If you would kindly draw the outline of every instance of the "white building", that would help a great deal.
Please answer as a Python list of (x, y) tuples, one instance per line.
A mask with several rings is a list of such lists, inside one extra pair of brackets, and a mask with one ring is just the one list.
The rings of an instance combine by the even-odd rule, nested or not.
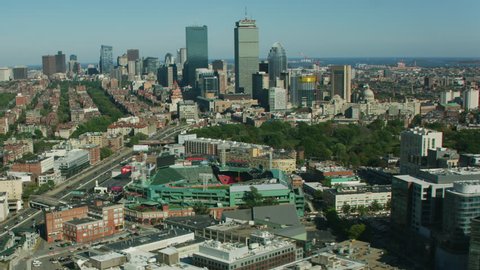
[(0, 192), (0, 222), (4, 221), (7, 217), (9, 213), (8, 197), (7, 192)]
[(194, 102), (190, 100), (185, 100), (187, 101), (182, 101), (178, 103), (178, 116), (180, 120), (185, 119), (188, 123), (192, 123), (198, 120), (198, 105)]
[(348, 205), (352, 209), (360, 207), (364, 207), (368, 208), (370, 206), (376, 201), (381, 207), (385, 207), (391, 199), (391, 188), (389, 185), (381, 186), (370, 186), (361, 185), (357, 186), (342, 186), (335, 189), (330, 189), (326, 190), (323, 194), (325, 202), (330, 206), (335, 208), (338, 213), (343, 213), (343, 206)]
[(479, 106), (479, 90), (474, 89), (470, 89), (463, 92), (463, 101), (464, 109), (467, 110), (473, 110), (478, 108)]
[(7, 67), (0, 67), (0, 81), (10, 81), (8, 80), (12, 79), (12, 74), (11, 69), (10, 69)]
[(449, 91), (445, 91), (441, 92), (440, 97), (440, 103), (442, 104), (446, 104), (454, 100), (455, 98), (460, 97), (460, 92), (458, 91), (447, 90)]
[(438, 147), (442, 147), (443, 141), (443, 133), (436, 131), (418, 127), (417, 127), (401, 132), (400, 153), (400, 172), (403, 174), (414, 174), (421, 168), (426, 166), (426, 159), (429, 149), (434, 149)]
[(22, 197), (23, 187), (23, 183), (21, 179), (14, 177), (10, 177), (12, 178), (6, 178), (0, 179), (0, 192), (6, 192), (7, 194), (9, 209), (11, 211), (16, 211), (22, 209), (22, 203), (23, 205)]
[(276, 87), (271, 87), (269, 90), (269, 107), (270, 111), (274, 111), (285, 110), (287, 109), (287, 90), (282, 88)]

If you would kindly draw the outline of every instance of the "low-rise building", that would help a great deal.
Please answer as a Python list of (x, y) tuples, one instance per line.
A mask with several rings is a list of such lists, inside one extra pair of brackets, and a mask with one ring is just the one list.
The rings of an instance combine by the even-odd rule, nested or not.
[(8, 201), (8, 197), (7, 192), (0, 192), (0, 222), (5, 220), (7, 217), (9, 213)]
[(364, 207), (368, 208), (370, 206), (376, 201), (380, 207), (384, 207), (390, 202), (391, 198), (391, 188), (389, 185), (381, 186), (375, 186), (360, 185), (356, 186), (342, 186), (332, 189), (327, 189), (323, 194), (324, 199), (327, 205), (331, 207), (334, 207), (337, 212), (343, 213), (343, 205), (349, 205), (350, 209), (354, 209), (360, 207)]
[(90, 165), (89, 151), (79, 149), (75, 149), (70, 151), (67, 151), (65, 156), (57, 159), (54, 164), (56, 170), (59, 170), (61, 173), (61, 175), (67, 178), (76, 174), (84, 169)]
[(22, 202), (23, 183), (21, 179), (20, 178), (12, 177), (8, 177), (10, 178), (6, 178), (0, 179), (0, 192), (6, 192), (7, 196), (9, 211), (16, 211), (22, 209), (23, 201)]
[(250, 245), (248, 246), (242, 243), (223, 243), (213, 240), (207, 240), (204, 244), (200, 245), (198, 252), (194, 253), (193, 258), (194, 265), (214, 270), (250, 269), (269, 269), (289, 263), (293, 262), (299, 259), (303, 258), (303, 250), (299, 249), (291, 242), (275, 239), (272, 234), (265, 232), (257, 232), (252, 235)]

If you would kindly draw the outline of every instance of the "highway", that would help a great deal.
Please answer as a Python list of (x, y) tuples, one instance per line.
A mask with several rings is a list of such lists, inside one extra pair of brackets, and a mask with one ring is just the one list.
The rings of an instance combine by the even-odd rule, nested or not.
[[(55, 189), (49, 191), (44, 195), (60, 200), (67, 199), (73, 190), (85, 188), (88, 189), (92, 188), (95, 180), (99, 180), (99, 182), (105, 181), (105, 174), (109, 174), (119, 163), (132, 155), (133, 151), (131, 148), (123, 148), (123, 149), (93, 166), (87, 168), (80, 173), (68, 179), (54, 188)], [(37, 225), (43, 222), (43, 215), (41, 210), (29, 208), (26, 208), (21, 210), (12, 217), (0, 224), (0, 237), (2, 237), (10, 231), (15, 230), (27, 229), (32, 227), (32, 225)], [(148, 139), (166, 140), (173, 137), (181, 132), (190, 128), (192, 126), (186, 125), (173, 126), (173, 125), (164, 128)]]

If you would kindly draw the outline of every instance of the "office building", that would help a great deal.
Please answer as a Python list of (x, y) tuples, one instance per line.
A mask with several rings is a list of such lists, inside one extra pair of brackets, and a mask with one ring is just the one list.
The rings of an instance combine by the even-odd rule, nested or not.
[(113, 46), (101, 45), (100, 56), (100, 73), (105, 74), (110, 74), (113, 69)]
[(60, 171), (62, 176), (67, 178), (81, 171), (90, 165), (89, 152), (85, 150), (75, 149), (74, 150), (68, 151), (65, 156), (57, 159), (54, 163), (55, 169)]
[(340, 96), (345, 102), (351, 102), (351, 87), (352, 71), (350, 65), (344, 65), (342, 66), (334, 66), (330, 67), (331, 77), (330, 76), (331, 88), (331, 99), (336, 95)]
[(474, 110), (479, 108), (479, 90), (477, 90), (472, 88), (463, 92), (463, 106), (465, 110)]
[(162, 65), (158, 70), (157, 77), (158, 83), (164, 87), (172, 88), (174, 84), (175, 83), (176, 83), (178, 79), (177, 76), (177, 67), (174, 63), (170, 65)]
[(148, 57), (143, 60), (143, 66), (145, 75), (146, 74), (157, 74), (160, 64), (159, 58), (155, 57)]
[(57, 51), (59, 52), (55, 55), (55, 59), (56, 73), (66, 73), (66, 58), (65, 54), (62, 53), (62, 51)]
[(283, 88), (275, 87), (271, 87), (269, 90), (269, 108), (268, 108), (270, 112), (281, 111), (283, 111), (287, 109), (287, 90)]
[(443, 141), (443, 136), (442, 132), (427, 129), (419, 127), (417, 127), (401, 132), (400, 151), (400, 174), (416, 174), (419, 169), (428, 167), (427, 166), (428, 149), (435, 149), (438, 147), (442, 147)]
[(128, 49), (127, 52), (127, 61), (135, 61), (139, 59), (140, 59), (139, 52), (139, 50), (137, 49)]
[(164, 58), (164, 64), (167, 65), (171, 65), (175, 64), (175, 60), (174, 56), (170, 53), (167, 53)]
[(103, 202), (99, 201), (95, 201), (94, 205), (88, 206), (88, 210), (87, 217), (80, 218), (76, 218), (63, 222), (63, 238), (68, 241), (72, 241), (78, 243), (85, 243), (94, 241), (109, 236), (113, 235), (123, 230), (125, 222), (124, 219), (124, 208), (122, 204), (107, 205), (103, 205)]
[(80, 72), (81, 70), (80, 62), (79, 64), (78, 61), (77, 56), (72, 54), (72, 55), (69, 56), (68, 67), (68, 72), (72, 74), (72, 73), (76, 74)]
[(50, 76), (56, 73), (56, 60), (55, 56), (51, 55), (45, 55), (47, 56), (42, 56), (42, 70), (44, 75), (49, 76)]
[(442, 210), (443, 200), (446, 190), (453, 187), (453, 183), (438, 183), (426, 181), (423, 179), (407, 175), (399, 175), (392, 178), (392, 188), (391, 211), (392, 226), (398, 230), (405, 231), (406, 228), (410, 229), (419, 234), (428, 237), (432, 227), (440, 228), (442, 223)]
[(480, 269), (480, 216), (478, 216), (471, 219), (470, 230), (470, 241), (469, 248), (468, 269), (471, 270), (475, 270)]
[(455, 99), (460, 97), (460, 93), (461, 92), (457, 91), (447, 90), (449, 91), (444, 91), (440, 93), (440, 103), (442, 104), (446, 104), (454, 101)]
[(16, 80), (24, 80), (28, 78), (28, 68), (25, 66), (17, 66), (12, 69), (13, 73), (13, 79)]
[(350, 213), (343, 213), (344, 205), (348, 205), (353, 213), (358, 207), (363, 207), (368, 208), (375, 202), (384, 209), (391, 200), (391, 185), (381, 185), (383, 186), (376, 185), (374, 186), (358, 185), (352, 186), (341, 186), (334, 188), (325, 190), (323, 193), (325, 203), (329, 207), (333, 207), (338, 213), (348, 214)]
[(212, 63), (212, 69), (215, 71), (222, 71), (226, 72), (227, 70), (227, 62), (224, 60), (214, 60)]
[(121, 55), (123, 56), (118, 56), (117, 59), (117, 65), (123, 67), (127, 67), (128, 63), (128, 58), (126, 54)]
[(11, 74), (11, 70), (7, 67), (0, 67), (0, 81), (8, 81), (10, 80), (12, 76)]
[(197, 69), (196, 72), (196, 86), (200, 92), (200, 96), (207, 98), (213, 98), (218, 96), (219, 90), (219, 80), (214, 71), (210, 69), (205, 69), (201, 68), (203, 69)]
[(177, 50), (177, 52), (176, 63), (179, 71), (182, 71), (184, 67), (184, 63), (186, 62), (187, 58), (187, 53), (186, 48), (181, 48)]
[(453, 189), (450, 189), (445, 192), (443, 211), (443, 231), (451, 242), (467, 245), (471, 231), (471, 219), (480, 216), (480, 178), (476, 180), (466, 181), (460, 181), (453, 183)]
[(56, 240), (64, 240), (63, 233), (63, 223), (74, 219), (75, 218), (82, 218), (87, 217), (88, 210), (88, 206), (80, 206), (82, 207), (69, 208), (61, 210), (52, 209), (45, 211), (44, 216), (45, 230), (45, 234), (44, 236), (46, 241), (50, 243)]
[(270, 89), (269, 77), (267, 73), (262, 71), (260, 71), (253, 74), (252, 75), (252, 98), (257, 100), (260, 106), (266, 109), (268, 108), (269, 104), (269, 87)]
[(4, 178), (0, 179), (0, 192), (6, 192), (7, 196), (9, 211), (16, 211), (22, 209), (23, 202), (22, 198), (23, 186), (22, 180), (19, 178), (14, 177)]
[(234, 40), (235, 62), (235, 92), (248, 94), (251, 98), (253, 92), (252, 81), (252, 75), (259, 71), (259, 34), (258, 29), (256, 26), (255, 20), (250, 20), (245, 18), (245, 19), (238, 21), (234, 30)]
[(184, 101), (180, 101), (178, 104), (178, 116), (180, 120), (184, 120), (188, 123), (190, 123), (194, 122), (198, 120), (198, 105), (194, 102), (190, 100), (186, 100)]
[(184, 64), (183, 75), (183, 80), (185, 85), (195, 86), (195, 81), (196, 69), (201, 68), (208, 68), (208, 30), (206, 25), (202, 26), (192, 26), (186, 27), (186, 50), (187, 58)]
[(269, 52), (268, 57), (268, 72), (270, 80), (270, 86), (275, 87), (281, 87), (277, 84), (277, 80), (281, 79), (281, 74), (287, 72), (287, 59), (285, 50), (279, 42), (275, 42)]
[(290, 96), (291, 102), (293, 106), (304, 107), (311, 107), (315, 105), (316, 101), (316, 94), (317, 76), (310, 74), (300, 74), (298, 75), (292, 75), (291, 81)]
[(9, 212), (8, 197), (7, 192), (0, 192), (0, 222), (4, 221), (8, 216)]
[(251, 238), (251, 242), (248, 246), (243, 243), (224, 243), (214, 240), (208, 240), (199, 246), (199, 251), (193, 254), (193, 261), (194, 265), (207, 268), (213, 270), (252, 269), (271, 269), (294, 261), (303, 257), (303, 253), (301, 249), (297, 248), (293, 242), (277, 239), (271, 234), (265, 231), (259, 231), (252, 234)]

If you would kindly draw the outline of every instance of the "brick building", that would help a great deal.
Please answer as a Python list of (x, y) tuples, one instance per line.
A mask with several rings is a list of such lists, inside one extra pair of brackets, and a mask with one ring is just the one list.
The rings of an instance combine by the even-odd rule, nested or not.
[(45, 211), (46, 237), (47, 242), (52, 242), (57, 239), (62, 240), (68, 240), (83, 243), (97, 240), (114, 234), (124, 229), (124, 214), (123, 205), (117, 204), (105, 204), (101, 201), (95, 201), (94, 205), (82, 206), (74, 208), (56, 211)]

